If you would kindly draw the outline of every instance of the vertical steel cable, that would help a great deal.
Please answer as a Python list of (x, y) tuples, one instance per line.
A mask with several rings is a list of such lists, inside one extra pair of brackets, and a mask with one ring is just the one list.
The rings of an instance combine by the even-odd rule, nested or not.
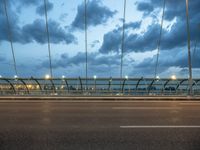
[(164, 0), (163, 3), (162, 17), (160, 31), (158, 42), (157, 49), (157, 55), (155, 69), (155, 73), (154, 78), (158, 77), (157, 76), (158, 65), (160, 52), (160, 48), (162, 35), (163, 25), (165, 12), (166, 0)]
[(126, 12), (126, 0), (124, 0), (124, 4), (123, 17), (123, 22), (122, 33), (122, 37), (121, 41), (122, 39), (121, 44), (121, 60), (120, 73), (120, 77), (122, 80), (123, 72), (123, 64), (124, 50), (124, 46), (125, 32), (125, 26)]
[(52, 66), (51, 54), (50, 39), (49, 30), (48, 21), (47, 6), (47, 0), (44, 0), (44, 4), (45, 14), (46, 27), (47, 37), (48, 43), (48, 47), (49, 61), (50, 74), (51, 78), (53, 77)]
[(15, 75), (19, 76), (18, 75), (18, 73), (16, 63), (15, 54), (13, 44), (12, 38), (12, 34), (10, 26), (9, 19), (8, 15), (7, 8), (6, 0), (3, 0), (4, 4), (5, 13), (6, 17), (7, 24), (8, 28), (7, 26), (8, 32), (8, 37), (9, 39), (12, 52), (13, 59), (14, 65), (14, 67)]
[(85, 60), (86, 58), (85, 63), (86, 63), (85, 66), (85, 71), (86, 75), (85, 73), (86, 79), (86, 88), (87, 90), (88, 80), (88, 50), (87, 43), (88, 45), (87, 40), (87, 0), (85, 0), (84, 3), (85, 3), (84, 18), (85, 32)]
[(196, 50), (197, 44), (197, 40), (195, 40), (195, 43), (193, 52), (192, 61), (192, 65), (194, 65), (195, 59)]
[(193, 93), (193, 89), (192, 85), (193, 83), (192, 76), (192, 71), (191, 56), (191, 49), (190, 51), (191, 47), (190, 41), (191, 39), (190, 30), (189, 15), (189, 2), (190, 1), (186, 0), (186, 17), (187, 31), (187, 35), (188, 49), (188, 62), (189, 76), (189, 94), (191, 97)]

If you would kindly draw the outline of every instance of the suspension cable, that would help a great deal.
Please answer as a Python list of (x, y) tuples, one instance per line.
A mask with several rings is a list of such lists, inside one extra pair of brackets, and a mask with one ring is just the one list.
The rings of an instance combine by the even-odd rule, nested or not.
[(124, 4), (123, 17), (123, 23), (122, 32), (121, 47), (121, 60), (120, 73), (120, 77), (122, 80), (123, 72), (123, 64), (124, 50), (124, 46), (125, 32), (125, 27), (126, 13), (126, 0), (124, 0)]
[(157, 55), (155, 69), (155, 73), (154, 78), (158, 77), (157, 76), (158, 65), (160, 52), (160, 48), (162, 35), (163, 25), (165, 12), (166, 0), (163, 0), (163, 4), (162, 17), (161, 21), (160, 32), (158, 41), (157, 50)]
[[(197, 45), (198, 41), (197, 43), (198, 40), (196, 38), (195, 43), (193, 51), (192, 60), (192, 64), (194, 64), (195, 60), (196, 48), (197, 50), (198, 43)], [(197, 32), (199, 28), (200, 30), (200, 24), (197, 28)]]
[(196, 50), (197, 46), (197, 40), (195, 40), (195, 43), (193, 51), (192, 61), (192, 65), (194, 65), (195, 59)]
[(51, 53), (50, 38), (49, 31), (48, 19), (47, 8), (47, 1), (49, 0), (44, 0), (44, 4), (45, 14), (46, 28), (47, 35), (48, 45), (49, 63), (50, 75), (52, 79), (53, 76), (52, 66)]
[(85, 70), (86, 84), (86, 88), (87, 90), (88, 80), (88, 48), (87, 43), (88, 45), (87, 38), (87, 0), (85, 0), (84, 3), (85, 3), (84, 18), (85, 32)]
[(9, 39), (12, 52), (12, 54), (14, 65), (13, 63), (14, 67), (15, 75), (19, 76), (18, 75), (18, 73), (16, 63), (15, 54), (13, 44), (12, 34), (10, 26), (9, 19), (8, 15), (7, 8), (6, 0), (3, 0), (4, 4), (5, 13), (6, 17), (7, 25), (8, 33), (8, 37)]

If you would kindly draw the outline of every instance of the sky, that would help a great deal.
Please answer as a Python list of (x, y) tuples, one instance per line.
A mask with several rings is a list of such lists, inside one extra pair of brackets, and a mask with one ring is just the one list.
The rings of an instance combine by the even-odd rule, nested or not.
[[(84, 0), (48, 0), (47, 5), (47, 9), (52, 63), (53, 77), (59, 77), (63, 76), (70, 77), (85, 77), (85, 55), (84, 4)], [(49, 73), (48, 43), (46, 30), (44, 4), (44, 0), (6, 0), (11, 36), (16, 60), (16, 64), (19, 77), (43, 77)], [(157, 50), (162, 14), (163, 0), (127, 0), (126, 8), (124, 45), (123, 66), (123, 76), (136, 77), (154, 77), (154, 73), (156, 64)], [(120, 77), (120, 65), (123, 18), (123, 8), (124, 0), (88, 0), (87, 7), (88, 47), (88, 76), (92, 78), (95, 74), (98, 77)], [(159, 56), (158, 75), (162, 78), (167, 78), (173, 75), (182, 78), (188, 77), (188, 58), (187, 39), (186, 16), (186, 7), (185, 0), (166, 0), (166, 4)], [(189, 0), (189, 8), (191, 43), (192, 70), (194, 78), (200, 77), (200, 16), (199, 10), (200, 6), (200, 0)], [(9, 30), (6, 18), (3, 0), (0, 0), (0, 75), (6, 77), (13, 77), (15, 73), (13, 65), (13, 61), (12, 52), (9, 39)]]

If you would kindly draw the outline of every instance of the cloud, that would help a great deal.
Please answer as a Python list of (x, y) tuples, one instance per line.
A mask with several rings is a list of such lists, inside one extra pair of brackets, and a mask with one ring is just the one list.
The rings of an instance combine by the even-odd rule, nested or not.
[[(11, 16), (10, 20), (10, 28), (13, 42), (15, 42), (25, 44), (30, 43), (35, 41), (41, 44), (47, 43), (47, 37), (46, 30), (45, 21), (40, 19), (36, 19), (33, 23), (24, 25), (25, 26), (19, 27), (18, 24), (19, 23), (18, 20), (14, 18), (16, 17)], [(51, 20), (49, 20), (49, 24), (50, 42), (53, 43), (59, 43), (63, 42), (67, 44), (74, 43), (76, 43), (76, 39), (74, 35), (70, 33), (69, 33), (62, 28), (58, 22)], [(9, 41), (8, 36), (8, 28), (5, 16), (4, 17), (1, 13), (0, 16), (0, 33), (1, 31), (0, 37), (0, 41)]]
[[(116, 11), (112, 11), (107, 7), (102, 5), (100, 1), (101, 0), (91, 0), (93, 1), (89, 1), (87, 5), (87, 24), (90, 28), (90, 26), (95, 26), (103, 24), (107, 22), (109, 18), (112, 18), (116, 13)], [(77, 13), (74, 21), (73, 21), (71, 25), (73, 29), (78, 29), (83, 30), (84, 28), (85, 6), (83, 2), (82, 4), (78, 6), (77, 11)]]
[[(0, 9), (0, 42), (3, 41), (9, 41), (9, 30), (10, 30), (11, 34), (11, 35), (13, 42), (24, 44), (30, 43), (35, 41), (41, 44), (47, 43), (46, 25), (45, 24), (44, 20), (38, 19), (34, 20), (33, 22), (29, 24), (25, 24), (24, 26), (20, 26), (20, 23), (18, 15), (15, 11), (12, 10), (15, 8), (11, 7), (12, 2), (14, 5), (14, 1), (11, 1), (7, 6), (10, 28), (10, 29), (8, 27), (8, 26), (5, 13), (3, 9)], [(59, 23), (53, 20), (49, 20), (49, 24), (50, 42), (53, 43), (59, 43), (63, 42), (67, 44), (73, 43), (77, 43), (75, 36), (67, 31), (67, 30), (61, 27)], [(40, 1), (38, 0), (19, 0), (21, 1), (16, 1), (16, 3), (23, 3), (23, 5), (38, 5)], [(43, 14), (42, 10), (44, 6), (42, 5), (37, 8), (37, 12), (41, 15)], [(53, 8), (53, 4), (49, 2), (48, 3), (48, 10), (50, 10)], [(1, 8), (4, 8), (3, 1), (1, 0)]]
[(142, 11), (146, 12), (144, 13), (149, 13), (153, 11), (154, 9), (154, 8), (150, 3), (144, 2), (140, 2), (139, 4), (138, 2), (137, 9), (137, 10)]
[[(45, 24), (44, 20), (36, 19), (32, 24), (28, 24), (23, 27), (22, 30), (23, 36), (26, 40), (26, 42), (31, 42), (35, 41), (39, 43), (43, 44), (47, 42), (47, 36), (45, 28)], [(76, 41), (76, 38), (70, 33), (66, 33), (66, 31), (62, 28), (60, 27), (59, 23), (56, 22), (52, 20), (49, 20), (49, 26), (50, 42), (53, 43), (57, 43), (64, 42), (68, 44), (77, 42)]]
[[(162, 51), (160, 54), (159, 59), (159, 63), (158, 70), (161, 72), (166, 69), (173, 66), (173, 67), (186, 68), (188, 67), (188, 54), (187, 47), (181, 47), (183, 48), (173, 49), (175, 50)], [(148, 66), (153, 68), (155, 67), (156, 55), (155, 56), (151, 58), (147, 58), (142, 61), (142, 62), (135, 66), (137, 68), (144, 68)], [(195, 53), (194, 55), (192, 50), (192, 67), (195, 68), (200, 68), (200, 62), (198, 61), (200, 58), (200, 53)]]
[(22, 5), (28, 6), (32, 5), (36, 5), (36, 6), (42, 1), (40, 0), (16, 0), (18, 1), (14, 0), (11, 0), (12, 3), (16, 3), (17, 2), (21, 4)]
[(94, 40), (91, 44), (92, 49), (93, 48), (101, 42), (98, 40)]
[[(118, 75), (119, 74), (120, 64), (120, 55), (102, 55), (98, 53), (88, 53), (88, 75), (92, 77), (94, 75), (98, 75), (98, 77), (114, 76)], [(68, 75), (83, 76), (85, 75), (85, 57), (86, 57), (84, 52), (79, 52), (74, 56), (70, 57), (67, 53), (62, 54), (59, 58), (54, 59), (52, 62), (53, 69), (56, 70), (62, 69), (69, 70)], [(38, 67), (39, 68), (49, 68), (49, 62), (48, 60), (44, 60)], [(73, 74), (76, 72), (78, 74)]]
[(59, 20), (63, 22), (65, 22), (68, 15), (67, 13), (64, 13), (60, 15)]
[[(125, 33), (125, 52), (133, 52), (131, 51), (138, 52), (151, 51), (157, 48), (157, 42), (159, 38), (160, 27), (160, 23), (153, 23), (146, 28), (144, 33), (130, 34)], [(176, 17), (176, 20), (170, 28), (163, 28), (163, 33), (161, 39), (161, 50), (172, 50), (176, 48), (180, 48), (186, 46), (187, 46), (187, 34), (186, 17), (182, 18), (182, 16), (178, 16), (180, 17)], [(117, 28), (109, 32), (104, 35), (103, 42), (101, 47), (99, 50), (101, 53), (118, 52), (120, 51), (121, 45), (121, 28)], [(190, 27), (191, 43), (193, 43), (200, 40), (200, 24), (199, 26), (200, 14), (198, 13), (195, 14), (192, 14), (194, 15), (190, 17)], [(200, 1), (199, 4), (200, 6)]]
[[(80, 52), (75, 55), (76, 56), (70, 57), (69, 58), (68, 54), (62, 54), (60, 58), (55, 61), (54, 62), (53, 64), (54, 68), (62, 67), (64, 68), (69, 65), (72, 66), (74, 65), (77, 66), (85, 63), (86, 57), (85, 53), (81, 52)], [(100, 55), (97, 53), (88, 53), (88, 64), (93, 66), (106, 65), (110, 65), (108, 64), (114, 65), (118, 65), (120, 59), (115, 59), (120, 57), (115, 55), (113, 56), (104, 55)]]
[[(139, 52), (148, 51), (152, 50), (156, 48), (156, 44), (157, 38), (159, 34), (159, 26), (157, 25), (150, 25), (144, 35), (140, 34), (132, 34), (128, 35), (127, 33), (125, 34), (124, 49), (125, 52), (133, 52), (131, 51)], [(120, 27), (116, 29), (113, 29), (115, 30), (109, 32), (104, 35), (103, 42), (101, 48), (98, 50), (102, 53), (119, 52), (121, 49), (122, 32), (122, 28)], [(126, 27), (125, 25), (125, 31), (128, 31), (133, 29), (137, 29), (139, 28), (141, 23), (139, 22), (135, 22), (133, 23), (128, 23)]]
[[(36, 8), (36, 13), (42, 16), (42, 14), (43, 16), (45, 12), (45, 8), (44, 4), (41, 5)], [(47, 11), (51, 11), (53, 8), (53, 3), (48, 2), (46, 6), (47, 7)]]
[[(9, 3), (7, 6), (8, 17), (9, 19), (9, 25), (12, 36), (13, 41), (17, 41), (17, 38), (19, 41), (21, 36), (20, 33), (20, 27), (18, 25), (19, 20), (17, 14), (11, 9), (9, 9), (10, 7)], [(1, 32), (0, 37), (0, 42), (3, 41), (9, 41), (8, 35), (9, 31), (8, 25), (5, 12), (4, 7), (3, 1), (1, 1), (0, 6), (0, 8), (3, 8), (1, 9), (0, 10), (0, 34)]]

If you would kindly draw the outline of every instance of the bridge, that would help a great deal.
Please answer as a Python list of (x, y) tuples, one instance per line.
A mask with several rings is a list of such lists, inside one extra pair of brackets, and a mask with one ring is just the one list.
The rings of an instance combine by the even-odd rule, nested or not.
[[(112, 57), (112, 59), (119, 59), (119, 75), (114, 77), (110, 76), (105, 77), (89, 76), (88, 61), (88, 18), (90, 15), (88, 9), (89, 2), (97, 3), (101, 0), (84, 0), (82, 9), (83, 13), (84, 53), (84, 75), (75, 77), (70, 77), (65, 74), (59, 77), (54, 75), (55, 71), (53, 65), (51, 46), (51, 36), (48, 16), (49, 4), (48, 0), (42, 1), (43, 5), (36, 10), (42, 9), (44, 11), (45, 29), (45, 36), (47, 41), (48, 57), (47, 65), (48, 69), (44, 77), (30, 75), (28, 78), (19, 75), (26, 71), (24, 67), (20, 73), (17, 63), (16, 54), (12, 29), (11, 15), (9, 15), (9, 11), (10, 5), (9, 0), (0, 0), (0, 20), (3, 13), (7, 24), (3, 27), (7, 30), (8, 42), (11, 50), (12, 60), (13, 77), (0, 75), (0, 150), (80, 150), (128, 150), (132, 149), (149, 150), (200, 150), (200, 75), (194, 78), (192, 74), (192, 66), (190, 28), (188, 6), (188, 0), (186, 2), (187, 41), (188, 51), (187, 55), (188, 59), (188, 77), (180, 78), (173, 75), (167, 78), (160, 77), (158, 72), (163, 31), (163, 27), (166, 8), (167, 0), (163, 0), (161, 13), (162, 14), (155, 58), (155, 67), (153, 67), (153, 74), (148, 77), (136, 77), (125, 75), (125, 65), (124, 61), (126, 46), (125, 40), (126, 36), (127, 0), (123, 0), (123, 11), (122, 26), (119, 27), (121, 34), (120, 39), (119, 58)], [(149, 3), (144, 3), (145, 8), (151, 10), (154, 6), (146, 5)], [(173, 6), (181, 1), (172, 1)], [(37, 3), (36, 0), (32, 1), (26, 0), (31, 3)], [(19, 6), (16, 11), (21, 11)], [(157, 2), (153, 0), (150, 2), (154, 3)], [(113, 2), (117, 4), (118, 0)], [(14, 3), (19, 1), (13, 0)], [(105, 11), (109, 10), (105, 7)], [(9, 71), (6, 67), (5, 71)], [(195, 3), (195, 0), (190, 1)], [(72, 1), (74, 4), (76, 0)]]

